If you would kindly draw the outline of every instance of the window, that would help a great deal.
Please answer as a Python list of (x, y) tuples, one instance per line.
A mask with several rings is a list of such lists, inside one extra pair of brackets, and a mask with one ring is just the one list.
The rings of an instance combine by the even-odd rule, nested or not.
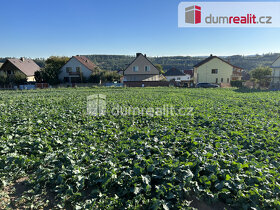
[(138, 72), (139, 67), (137, 66), (133, 66), (133, 70), (134, 72)]
[(227, 83), (229, 83), (229, 78), (227, 78)]
[(216, 78), (216, 83), (218, 83), (218, 78)]
[(76, 72), (80, 73), (81, 71), (81, 67), (76, 67)]
[(72, 72), (72, 67), (66, 67), (66, 72), (68, 73)]
[(218, 69), (212, 69), (212, 74), (218, 74)]
[(145, 66), (145, 71), (148, 72), (150, 71), (150, 66)]
[(221, 78), (221, 83), (223, 83), (223, 78)]
[(11, 74), (11, 70), (9, 70), (6, 72), (10, 75)]
[(181, 80), (180, 77), (177, 77), (177, 80)]

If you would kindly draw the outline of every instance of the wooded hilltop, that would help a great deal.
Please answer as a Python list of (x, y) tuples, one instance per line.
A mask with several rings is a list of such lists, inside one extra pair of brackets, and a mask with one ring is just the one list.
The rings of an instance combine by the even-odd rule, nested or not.
[[(280, 55), (280, 53), (270, 53), (268, 54), (244, 56), (240, 55), (226, 56), (219, 56), (228, 61), (232, 64), (242, 68), (245, 70), (249, 71), (259, 66), (270, 66)], [(165, 72), (171, 68), (176, 68), (180, 70), (185, 70), (192, 69), (194, 65), (198, 63), (208, 56), (199, 56), (195, 57), (189, 56), (165, 56), (161, 57), (149, 57), (150, 61), (154, 64), (160, 64)], [(97, 65), (98, 65), (100, 69), (107, 70), (111, 70), (116, 71), (126, 69), (127, 65), (131, 63), (135, 56), (120, 55), (84, 55), (91, 60)], [(45, 58), (35, 58), (34, 60), (40, 67), (44, 67), (45, 63)], [(0, 62), (4, 63), (7, 58), (0, 58)]]

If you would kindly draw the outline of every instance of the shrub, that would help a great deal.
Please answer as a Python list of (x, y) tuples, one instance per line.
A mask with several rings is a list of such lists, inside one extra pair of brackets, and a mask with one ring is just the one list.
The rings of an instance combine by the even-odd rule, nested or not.
[(243, 87), (243, 82), (245, 82), (241, 80), (237, 80), (235, 81), (231, 81), (230, 83), (232, 87), (239, 87), (239, 88)]

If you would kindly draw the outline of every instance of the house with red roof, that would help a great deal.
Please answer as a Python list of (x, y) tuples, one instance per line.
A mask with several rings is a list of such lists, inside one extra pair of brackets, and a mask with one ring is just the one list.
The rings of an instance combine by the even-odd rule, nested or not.
[(68, 83), (77, 83), (84, 82), (83, 79), (89, 79), (89, 77), (90, 77), (97, 66), (90, 60), (87, 57), (79, 55), (75, 55), (77, 56), (72, 56), (72, 57), (60, 70), (59, 79), (61, 82)]
[(35, 76), (35, 72), (40, 70), (40, 68), (32, 59), (20, 58), (21, 59), (14, 58), (10, 58), (12, 59), (7, 59), (3, 65), (1, 67), (1, 72), (4, 72), (8, 77), (12, 77), (17, 73), (19, 73), (25, 76), (26, 76), (28, 82), (32, 82), (35, 81), (34, 74)]

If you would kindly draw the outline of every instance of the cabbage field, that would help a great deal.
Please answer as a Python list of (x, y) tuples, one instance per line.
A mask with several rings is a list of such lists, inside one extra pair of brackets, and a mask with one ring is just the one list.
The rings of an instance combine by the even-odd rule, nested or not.
[[(22, 209), (26, 208), (41, 209), (191, 209), (280, 209), (280, 120), (279, 116), (280, 92), (248, 92), (235, 89), (189, 89), (167, 88), (70, 88), (64, 89), (17, 91), (0, 91), (0, 209)], [(109, 111), (121, 107), (128, 108), (135, 107), (149, 109), (172, 107), (176, 113), (183, 107), (183, 113), (173, 115), (164, 113), (158, 114), (113, 114)], [(90, 116), (87, 111), (88, 102), (87, 97), (96, 94), (106, 95), (106, 116)]]

